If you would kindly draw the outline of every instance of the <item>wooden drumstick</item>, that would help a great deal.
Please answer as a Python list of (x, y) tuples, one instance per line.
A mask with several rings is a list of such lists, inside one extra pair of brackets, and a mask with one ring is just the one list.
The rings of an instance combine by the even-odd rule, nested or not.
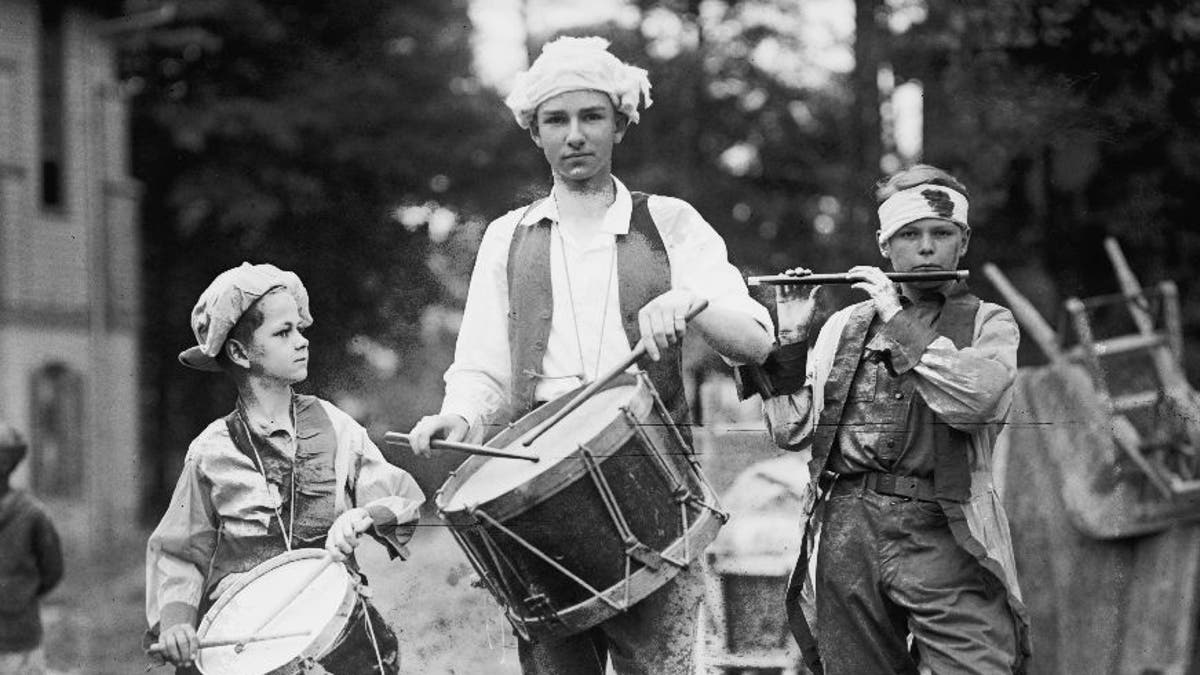
[[(241, 645), (259, 642), (307, 636), (311, 634), (311, 631), (296, 631), (292, 632), (252, 636), (246, 636), (235, 638), (221, 638), (200, 640), (199, 649)], [(165, 651), (165, 646), (157, 641), (148, 647), (148, 651), (155, 653), (161, 653)]]
[[(430, 444), (432, 448), (458, 451), (472, 454), (503, 458), (524, 460), (538, 463), (539, 459), (536, 455), (507, 450), (503, 450), (481, 445), (433, 439)], [(386, 432), (384, 436), (384, 442), (388, 444), (405, 446), (411, 448), (411, 435), (397, 432)]]
[[(522, 444), (527, 448), (550, 428), (576, 409), (598, 391), (638, 361), (647, 351), (644, 336), (628, 356), (620, 363), (605, 373), (581, 391), (564, 406), (529, 432)], [(684, 317), (685, 321), (690, 321), (708, 307), (708, 300), (701, 300)]]
[(333, 556), (326, 550), (321, 557), (318, 565), (298, 584), (296, 588), (278, 600), (271, 608), (264, 619), (258, 623), (250, 633), (251, 636), (257, 636), (259, 632), (274, 620), (285, 609), (322, 574), (334, 563)]

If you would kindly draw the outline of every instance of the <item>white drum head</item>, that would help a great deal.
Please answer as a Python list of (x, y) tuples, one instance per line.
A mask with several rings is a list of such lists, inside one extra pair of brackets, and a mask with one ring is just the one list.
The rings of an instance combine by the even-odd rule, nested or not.
[[(268, 673), (304, 653), (338, 620), (344, 625), (349, 616), (337, 616), (352, 588), (352, 581), (343, 564), (334, 564), (329, 566), (306, 587), (286, 609), (258, 632), (260, 636), (305, 632), (302, 636), (246, 643), (239, 654), (234, 645), (203, 648), (196, 663), (204, 675), (248, 675)], [(259, 565), (270, 569), (256, 575), (256, 567), (247, 583), (230, 589), (207, 614), (200, 627), (199, 636), (202, 641), (246, 638), (284, 597), (290, 594), (322, 564), (324, 550), (305, 550), (287, 553)]]
[(620, 406), (628, 402), (635, 394), (636, 384), (612, 387), (598, 392), (545, 432), (529, 447), (522, 445), (523, 437), (516, 440), (505, 449), (535, 454), (541, 459), (536, 463), (523, 460), (489, 457), (474, 474), (468, 477), (454, 494), (450, 495), (443, 508), (444, 511), (455, 511), (481, 504), (508, 493), (544, 472), (597, 436), (617, 417)]

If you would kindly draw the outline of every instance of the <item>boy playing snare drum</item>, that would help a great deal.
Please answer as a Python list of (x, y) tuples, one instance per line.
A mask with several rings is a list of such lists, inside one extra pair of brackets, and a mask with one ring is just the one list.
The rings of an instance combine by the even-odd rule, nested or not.
[[(267, 264), (245, 264), (218, 275), (193, 308), (191, 324), (198, 344), (179, 354), (182, 364), (200, 370), (225, 373), (234, 381), (239, 394), (234, 412), (213, 422), (191, 443), (170, 504), (147, 544), (146, 612), (152, 638), (156, 634), (164, 658), (188, 673), (200, 647), (196, 627), (204, 611), (234, 580), (260, 563), (292, 549), (325, 547), (335, 558), (354, 566), (353, 551), (365, 531), (386, 547), (393, 557), (404, 557), (424, 496), (410, 474), (388, 463), (360, 425), (330, 402), (293, 392), (293, 385), (307, 378), (309, 343), (301, 332), (312, 323), (306, 289), (296, 275)], [(396, 640), (373, 609), (368, 609), (382, 658), (370, 655), (371, 672), (397, 673)]]
[[(410, 432), (415, 453), (431, 454), (430, 439), (478, 441), (494, 428), (599, 377), (628, 357), (640, 341), (649, 356), (640, 362), (676, 423), (686, 425), (688, 405), (683, 384), (680, 342), (692, 330), (731, 363), (759, 363), (769, 354), (773, 327), (766, 309), (750, 298), (740, 272), (729, 262), (724, 241), (691, 204), (673, 197), (631, 191), (612, 174), (612, 153), (650, 100), (648, 73), (611, 55), (603, 38), (562, 37), (546, 45), (528, 71), (521, 74), (506, 103), (546, 159), (554, 184), (548, 196), (493, 221), (485, 233), (472, 274), (453, 364), (445, 375), (446, 391), (440, 413), (423, 418)], [(517, 641), (522, 670), (527, 675), (547, 673), (604, 673), (609, 659), (618, 673), (689, 673), (703, 578), (692, 564), (663, 587), (618, 616), (584, 632), (560, 640)], [(689, 325), (684, 318), (704, 301), (709, 304)]]

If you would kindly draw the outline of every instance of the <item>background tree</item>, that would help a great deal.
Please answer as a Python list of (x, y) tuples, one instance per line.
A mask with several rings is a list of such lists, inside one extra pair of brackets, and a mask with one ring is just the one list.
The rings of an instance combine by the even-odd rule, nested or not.
[(215, 273), (249, 259), (295, 270), (308, 284), (316, 318), (310, 336), (319, 347), (307, 386), (329, 397), (352, 391), (372, 373), (363, 337), (407, 353), (419, 340), (422, 310), (444, 293), (428, 263), (430, 243), (422, 223), (399, 223), (395, 210), (402, 205), (444, 201), (463, 211), (494, 207), (511, 176), (499, 100), (473, 79), (465, 3), (428, 0), (390, 3), (356, 0), (333, 2), (182, 1), (173, 20), (140, 34), (125, 47), (125, 70), (134, 88), (134, 171), (147, 186), (144, 219), (146, 309), (145, 354), (148, 462), (153, 502), (171, 485), (187, 442), (203, 424), (228, 410), (234, 394), (219, 378), (191, 373), (174, 362), (174, 354), (192, 339), (187, 320), (191, 304)]

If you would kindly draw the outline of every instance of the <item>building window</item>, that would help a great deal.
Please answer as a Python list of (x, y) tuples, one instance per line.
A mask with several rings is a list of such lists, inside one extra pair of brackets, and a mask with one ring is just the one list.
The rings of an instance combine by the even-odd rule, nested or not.
[(49, 209), (62, 209), (65, 205), (65, 84), (63, 25), (63, 3), (58, 0), (42, 0), (40, 6), (39, 73), (40, 132), (39, 137), (42, 205)]
[(82, 491), (84, 455), (83, 444), (83, 377), (62, 363), (51, 363), (34, 372), (31, 383), (32, 423), (29, 455), (35, 488), (40, 494), (64, 497), (78, 497)]

